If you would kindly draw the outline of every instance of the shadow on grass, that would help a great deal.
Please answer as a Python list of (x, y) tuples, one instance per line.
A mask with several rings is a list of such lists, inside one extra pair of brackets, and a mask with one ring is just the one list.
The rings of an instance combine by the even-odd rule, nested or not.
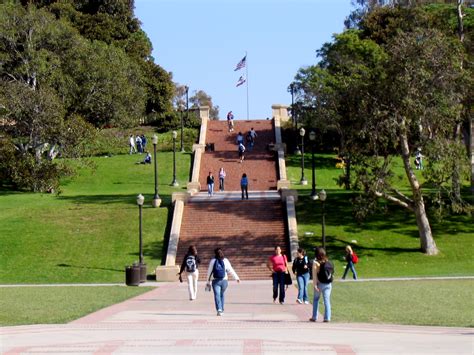
[[(331, 156), (327, 156), (315, 155), (315, 163), (316, 169), (335, 169), (335, 164), (338, 162), (335, 155)], [(287, 167), (301, 167), (301, 155), (287, 155), (285, 159)], [(311, 153), (305, 150), (305, 166), (311, 167)]]
[[(111, 204), (123, 204), (136, 205), (137, 203), (136, 201), (137, 195), (133, 194), (120, 195), (114, 194), (116, 195), (81, 195), (65, 196), (63, 195), (56, 197), (60, 200), (67, 201), (78, 204), (100, 204), (104, 205)], [(167, 207), (171, 202), (171, 196), (168, 194), (158, 194), (162, 201), (161, 205)], [(144, 208), (150, 207), (151, 201), (153, 200), (154, 194), (144, 194), (145, 199), (145, 203)]]
[(97, 270), (110, 271), (123, 273), (126, 271), (124, 270), (115, 269), (109, 268), (93, 267), (83, 266), (73, 265), (61, 263), (62, 264), (57, 264), (56, 266), (64, 268), (73, 268), (82, 269)]
[[(365, 230), (395, 230), (397, 229), (404, 230), (411, 220), (415, 226), (414, 215), (401, 209), (397, 206), (387, 205), (384, 210), (380, 209), (376, 214), (370, 216), (364, 221), (358, 223), (353, 214), (353, 205), (352, 198), (358, 195), (354, 193), (338, 190), (327, 190), (327, 199), (325, 203), (325, 219), (327, 225), (344, 226), (345, 231), (351, 233), (359, 233)], [(298, 222), (305, 224), (321, 223), (322, 217), (322, 205), (320, 201), (313, 201), (307, 196), (301, 196), (297, 204), (297, 212)], [(412, 237), (417, 238), (419, 234), (407, 232), (408, 234), (412, 234)]]

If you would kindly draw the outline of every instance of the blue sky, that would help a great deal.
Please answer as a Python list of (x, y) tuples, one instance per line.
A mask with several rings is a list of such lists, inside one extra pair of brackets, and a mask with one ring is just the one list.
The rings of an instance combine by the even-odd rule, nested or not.
[(247, 51), (250, 120), (271, 117), (271, 105), (276, 103), (283, 104), (291, 104), (291, 96), (286, 90), (300, 67), (317, 63), (315, 51), (324, 43), (330, 41), (334, 33), (342, 32), (344, 20), (351, 10), (350, 0), (152, 0), (135, 0), (135, 14), (142, 23), (143, 28), (152, 42), (154, 60), (166, 70), (173, 73), (173, 81), (190, 86), (190, 95), (196, 90), (203, 90), (211, 96), (215, 105), (220, 106), (220, 118), (224, 119), (228, 111), (232, 110), (237, 119), (246, 119), (247, 113), (246, 84), (239, 87), (235, 86), (240, 76), (245, 74), (245, 69), (233, 72), (236, 65)]

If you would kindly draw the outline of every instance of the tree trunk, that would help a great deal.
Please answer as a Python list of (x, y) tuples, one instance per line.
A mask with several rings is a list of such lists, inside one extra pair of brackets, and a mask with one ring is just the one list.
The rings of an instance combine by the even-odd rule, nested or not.
[[(451, 190), (452, 188), (451, 198), (453, 202), (454, 203), (458, 204), (462, 202), (461, 193), (461, 182), (459, 168), (459, 164), (454, 164), (452, 173), (451, 178)], [(458, 123), (455, 130), (454, 137), (454, 141), (457, 142), (461, 140), (461, 125), (462, 124)]]
[(412, 190), (414, 209), (420, 238), (421, 250), (428, 255), (435, 255), (439, 253), (435, 242), (433, 238), (431, 229), (425, 207), (420, 185), (410, 163), (410, 152), (404, 118), (401, 123), (400, 132), (400, 139), (403, 163)]

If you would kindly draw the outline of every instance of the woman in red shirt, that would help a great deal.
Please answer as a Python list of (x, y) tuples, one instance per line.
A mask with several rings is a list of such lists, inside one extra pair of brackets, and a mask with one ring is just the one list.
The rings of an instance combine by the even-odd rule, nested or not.
[[(267, 266), (272, 273), (273, 285), (273, 302), (275, 303), (278, 296), (279, 296), (279, 300), (280, 304), (284, 304), (285, 294), (285, 273), (288, 272), (286, 255), (282, 255), (280, 246), (275, 246), (275, 254), (268, 259)], [(278, 295), (278, 290), (280, 291)]]

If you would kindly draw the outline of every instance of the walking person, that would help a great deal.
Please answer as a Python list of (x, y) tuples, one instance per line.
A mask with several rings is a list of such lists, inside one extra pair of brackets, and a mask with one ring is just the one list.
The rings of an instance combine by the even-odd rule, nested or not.
[(240, 162), (241, 163), (242, 163), (245, 157), (245, 149), (246, 149), (244, 145), (242, 144), (244, 143), (240, 143), (238, 147), (238, 151)]
[(304, 249), (302, 248), (298, 248), (297, 253), (297, 258), (293, 261), (292, 270), (294, 274), (295, 274), (297, 278), (298, 290), (298, 296), (296, 302), (300, 304), (304, 303), (305, 304), (309, 304), (307, 288), (310, 278), (309, 268), (310, 266), (308, 258)]
[(325, 309), (324, 314), (324, 322), (330, 322), (331, 318), (331, 308), (330, 299), (334, 270), (334, 266), (328, 259), (325, 250), (322, 248), (317, 248), (316, 253), (316, 258), (313, 264), (313, 281), (314, 291), (312, 316), (308, 321), (316, 322), (318, 315), (319, 300), (322, 294)]
[(282, 254), (280, 246), (275, 246), (275, 251), (274, 255), (269, 257), (267, 264), (267, 266), (272, 273), (273, 287), (273, 301), (275, 304), (278, 297), (279, 303), (283, 305), (285, 298), (285, 275), (288, 271), (287, 263), (287, 259), (286, 255)]
[(241, 185), (242, 199), (243, 200), (245, 195), (245, 197), (248, 201), (248, 179), (246, 174), (245, 172), (242, 176), (240, 184)]
[[(221, 248), (215, 249), (215, 254), (214, 258), (210, 261), (207, 273), (208, 287), (212, 284), (212, 288), (214, 293), (215, 307), (217, 312), (217, 316), (221, 316), (224, 312), (225, 292), (228, 286), (228, 273), (232, 274), (233, 278), (240, 284), (240, 280), (237, 274), (233, 268), (229, 260), (223, 256), (224, 254)], [(212, 278), (212, 283), (211, 282), (211, 276)]]
[(239, 145), (244, 143), (244, 138), (242, 134), (242, 132), (239, 132), (236, 139), (236, 144)]
[(250, 135), (251, 135), (254, 142), (255, 142), (256, 139), (258, 135), (257, 134), (253, 127), (252, 127), (250, 131)]
[(415, 161), (416, 169), (419, 170), (423, 170), (423, 156), (421, 152), (421, 148), (417, 148), (415, 155)]
[(178, 274), (181, 282), (182, 282), (182, 273), (186, 271), (186, 276), (188, 284), (189, 298), (191, 301), (196, 299), (197, 295), (197, 285), (199, 276), (199, 272), (198, 267), (201, 261), (197, 253), (197, 250), (195, 246), (191, 245), (183, 259), (180, 270)]
[(208, 192), (208, 196), (213, 196), (214, 192), (214, 175), (213, 177), (212, 172), (209, 172), (209, 174), (207, 178)]
[(251, 134), (251, 131), (249, 131), (246, 136), (246, 141), (249, 152), (251, 152), (253, 148), (254, 142), (254, 140)]
[(138, 134), (136, 137), (136, 144), (138, 153), (141, 154), (143, 153), (142, 140), (140, 136)]
[(234, 116), (232, 112), (233, 111), (229, 111), (227, 115), (228, 129), (229, 132), (233, 132), (234, 130), (234, 124), (233, 119), (234, 121)]
[(353, 277), (354, 280), (357, 280), (357, 275), (354, 264), (358, 262), (358, 258), (356, 254), (352, 249), (350, 245), (347, 245), (345, 249), (345, 259), (347, 263), (344, 273), (343, 272), (342, 280), (344, 280), (349, 270), (351, 270)]
[(221, 167), (219, 171), (219, 191), (224, 191), (224, 184), (226, 176), (226, 173), (223, 167)]
[(129, 138), (129, 148), (130, 146), (129, 153), (130, 155), (137, 152), (135, 145), (135, 139), (132, 133)]

